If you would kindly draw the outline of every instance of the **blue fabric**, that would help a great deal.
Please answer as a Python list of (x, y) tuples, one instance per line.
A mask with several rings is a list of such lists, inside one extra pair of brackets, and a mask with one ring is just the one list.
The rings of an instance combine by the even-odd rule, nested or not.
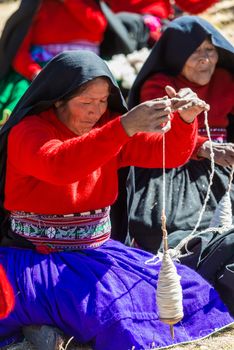
[(46, 49), (39, 45), (33, 45), (31, 49), (31, 55), (34, 61), (39, 62), (47, 62), (53, 58), (54, 56), (46, 50)]
[(158, 348), (177, 343), (189, 341), (201, 338), (233, 322), (233, 318), (229, 314), (213, 288), (194, 271), (183, 265), (177, 265), (177, 269), (180, 276), (183, 289), (184, 317), (182, 321), (175, 326), (175, 340), (171, 339), (169, 326), (158, 320), (156, 301), (156, 287), (160, 263), (153, 265), (145, 264), (153, 256), (149, 253), (137, 249), (129, 248), (116, 241), (110, 240), (98, 249), (88, 249), (78, 252), (61, 252), (48, 255), (43, 255), (31, 250), (5, 247), (0, 248), (0, 262), (5, 267), (9, 279), (15, 291), (16, 303), (15, 308), (8, 318), (0, 321), (0, 346), (6, 344), (9, 338), (20, 334), (21, 326), (33, 324), (45, 324), (57, 326), (68, 335), (73, 336), (80, 342), (92, 341), (94, 350), (129, 350), (135, 345), (135, 349), (149, 349), (153, 342)]

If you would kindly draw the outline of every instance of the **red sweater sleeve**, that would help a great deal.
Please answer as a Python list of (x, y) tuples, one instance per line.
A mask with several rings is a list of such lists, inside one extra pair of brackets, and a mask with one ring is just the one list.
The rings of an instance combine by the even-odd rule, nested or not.
[(55, 137), (54, 128), (41, 121), (38, 116), (26, 118), (11, 130), (8, 141), (8, 160), (16, 169), (20, 173), (25, 174), (55, 185), (61, 185), (70, 184), (89, 176), (95, 170), (103, 166), (117, 154), (125, 143), (129, 141), (129, 137), (124, 130), (120, 121), (120, 117), (109, 122), (101, 128), (94, 129), (87, 134), (80, 137), (73, 137), (63, 140)]
[(34, 76), (39, 73), (41, 69), (40, 65), (33, 60), (30, 54), (30, 49), (32, 42), (32, 30), (31, 28), (25, 37), (12, 63), (12, 65), (16, 72), (17, 72), (26, 78), (30, 80), (33, 80)]
[(171, 7), (170, 2), (169, 0), (117, 0), (119, 1), (113, 0), (106, 1), (114, 12), (119, 12), (123, 11), (136, 13), (143, 14), (150, 14), (160, 18), (168, 18), (168, 17), (172, 11)]
[(200, 160), (201, 158), (202, 157), (198, 157), (197, 154), (199, 149), (202, 145), (202, 144), (208, 140), (208, 139), (209, 138), (205, 137), (198, 135), (197, 138), (196, 146), (195, 147), (192, 154), (191, 158), (196, 160)]
[[(180, 166), (188, 161), (196, 144), (197, 134), (197, 120), (190, 124), (184, 122), (180, 117), (178, 113), (174, 113), (171, 124), (171, 128), (165, 135), (165, 154), (166, 168), (172, 168)], [(138, 133), (132, 137), (130, 141), (123, 147), (123, 151), (121, 153), (121, 166), (133, 165), (135, 166), (151, 168), (161, 168), (163, 165), (163, 135), (158, 133)]]
[(218, 0), (179, 0), (175, 0), (176, 3), (182, 10), (192, 14), (198, 14), (204, 11), (210, 7), (211, 6), (215, 4)]

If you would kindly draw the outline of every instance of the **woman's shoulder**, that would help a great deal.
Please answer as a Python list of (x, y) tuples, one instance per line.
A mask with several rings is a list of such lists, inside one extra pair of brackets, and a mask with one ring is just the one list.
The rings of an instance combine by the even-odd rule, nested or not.
[(174, 83), (175, 77), (171, 76), (161, 72), (153, 74), (147, 78), (142, 86), (143, 89), (148, 87), (151, 86), (165, 87), (166, 85), (170, 85), (174, 86)]
[(221, 67), (217, 67), (215, 70), (213, 77), (213, 80), (217, 80), (217, 82), (223, 81), (222, 82), (222, 84), (229, 82), (232, 83), (230, 82), (234, 83), (234, 74), (229, 71), (228, 70)]
[(165, 86), (168, 85), (174, 87), (175, 83), (174, 80), (175, 78), (171, 76), (167, 75), (163, 73), (156, 73), (147, 78), (147, 79), (142, 86), (140, 96), (141, 94), (141, 101), (145, 101), (149, 99), (160, 97), (163, 97), (165, 94)]
[(40, 132), (44, 130), (45, 132), (51, 129), (52, 125), (50, 122), (50, 116), (51, 112), (47, 111), (39, 114), (32, 115), (24, 117), (20, 122), (11, 129), (10, 136), (14, 138), (19, 136), (24, 137), (29, 134), (32, 135), (32, 132), (35, 136), (35, 133), (40, 131)]

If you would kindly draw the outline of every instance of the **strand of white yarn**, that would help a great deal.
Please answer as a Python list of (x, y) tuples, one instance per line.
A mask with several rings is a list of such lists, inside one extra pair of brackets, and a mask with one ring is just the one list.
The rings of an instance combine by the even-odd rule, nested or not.
[(233, 179), (234, 167), (232, 166), (229, 178), (229, 181), (226, 192), (220, 201), (217, 207), (210, 223), (209, 228), (216, 229), (218, 228), (218, 232), (222, 234), (222, 231), (226, 230), (232, 227), (232, 205), (230, 195), (231, 187)]
[(163, 195), (162, 221), (163, 243), (163, 255), (158, 280), (156, 295), (156, 299), (158, 307), (159, 315), (159, 319), (166, 324), (170, 325), (170, 329), (172, 338), (174, 338), (174, 330), (173, 325), (179, 322), (183, 317), (183, 303), (182, 288), (180, 282), (180, 277), (177, 273), (176, 268), (169, 253), (168, 248), (166, 224), (165, 205), (165, 141), (165, 134), (163, 134)]
[[(208, 114), (205, 110), (204, 115), (205, 116), (204, 121), (209, 142), (210, 148), (211, 171), (209, 178), (209, 183), (204, 203), (199, 214), (199, 216), (196, 224), (194, 228), (190, 234), (182, 240), (180, 242), (177, 246), (172, 249), (173, 250), (172, 255), (177, 257), (178, 258), (182, 257), (183, 256), (191, 254), (188, 249), (187, 247), (190, 240), (195, 237), (201, 235), (201, 230), (199, 233), (198, 229), (200, 224), (207, 205), (209, 198), (210, 198), (211, 188), (213, 181), (215, 170), (215, 165), (213, 148), (212, 143), (209, 126), (208, 123)], [(183, 247), (185, 248), (186, 252), (186, 254), (181, 255), (181, 251)]]

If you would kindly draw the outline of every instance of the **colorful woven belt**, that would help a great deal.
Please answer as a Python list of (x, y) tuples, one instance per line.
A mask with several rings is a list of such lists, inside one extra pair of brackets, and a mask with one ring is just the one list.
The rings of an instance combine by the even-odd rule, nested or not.
[(102, 209), (82, 213), (62, 215), (41, 215), (33, 213), (29, 213), (18, 211), (11, 212), (10, 217), (11, 230), (17, 234), (31, 242), (40, 252), (47, 253), (55, 251), (69, 250), (73, 250), (98, 247), (110, 238), (111, 226), (109, 213), (111, 208), (107, 207)]
[[(210, 132), (211, 138), (213, 141), (221, 143), (226, 142), (227, 134), (227, 132), (225, 128), (220, 128), (210, 127)], [(199, 128), (199, 135), (207, 137), (207, 132), (205, 128)]]

